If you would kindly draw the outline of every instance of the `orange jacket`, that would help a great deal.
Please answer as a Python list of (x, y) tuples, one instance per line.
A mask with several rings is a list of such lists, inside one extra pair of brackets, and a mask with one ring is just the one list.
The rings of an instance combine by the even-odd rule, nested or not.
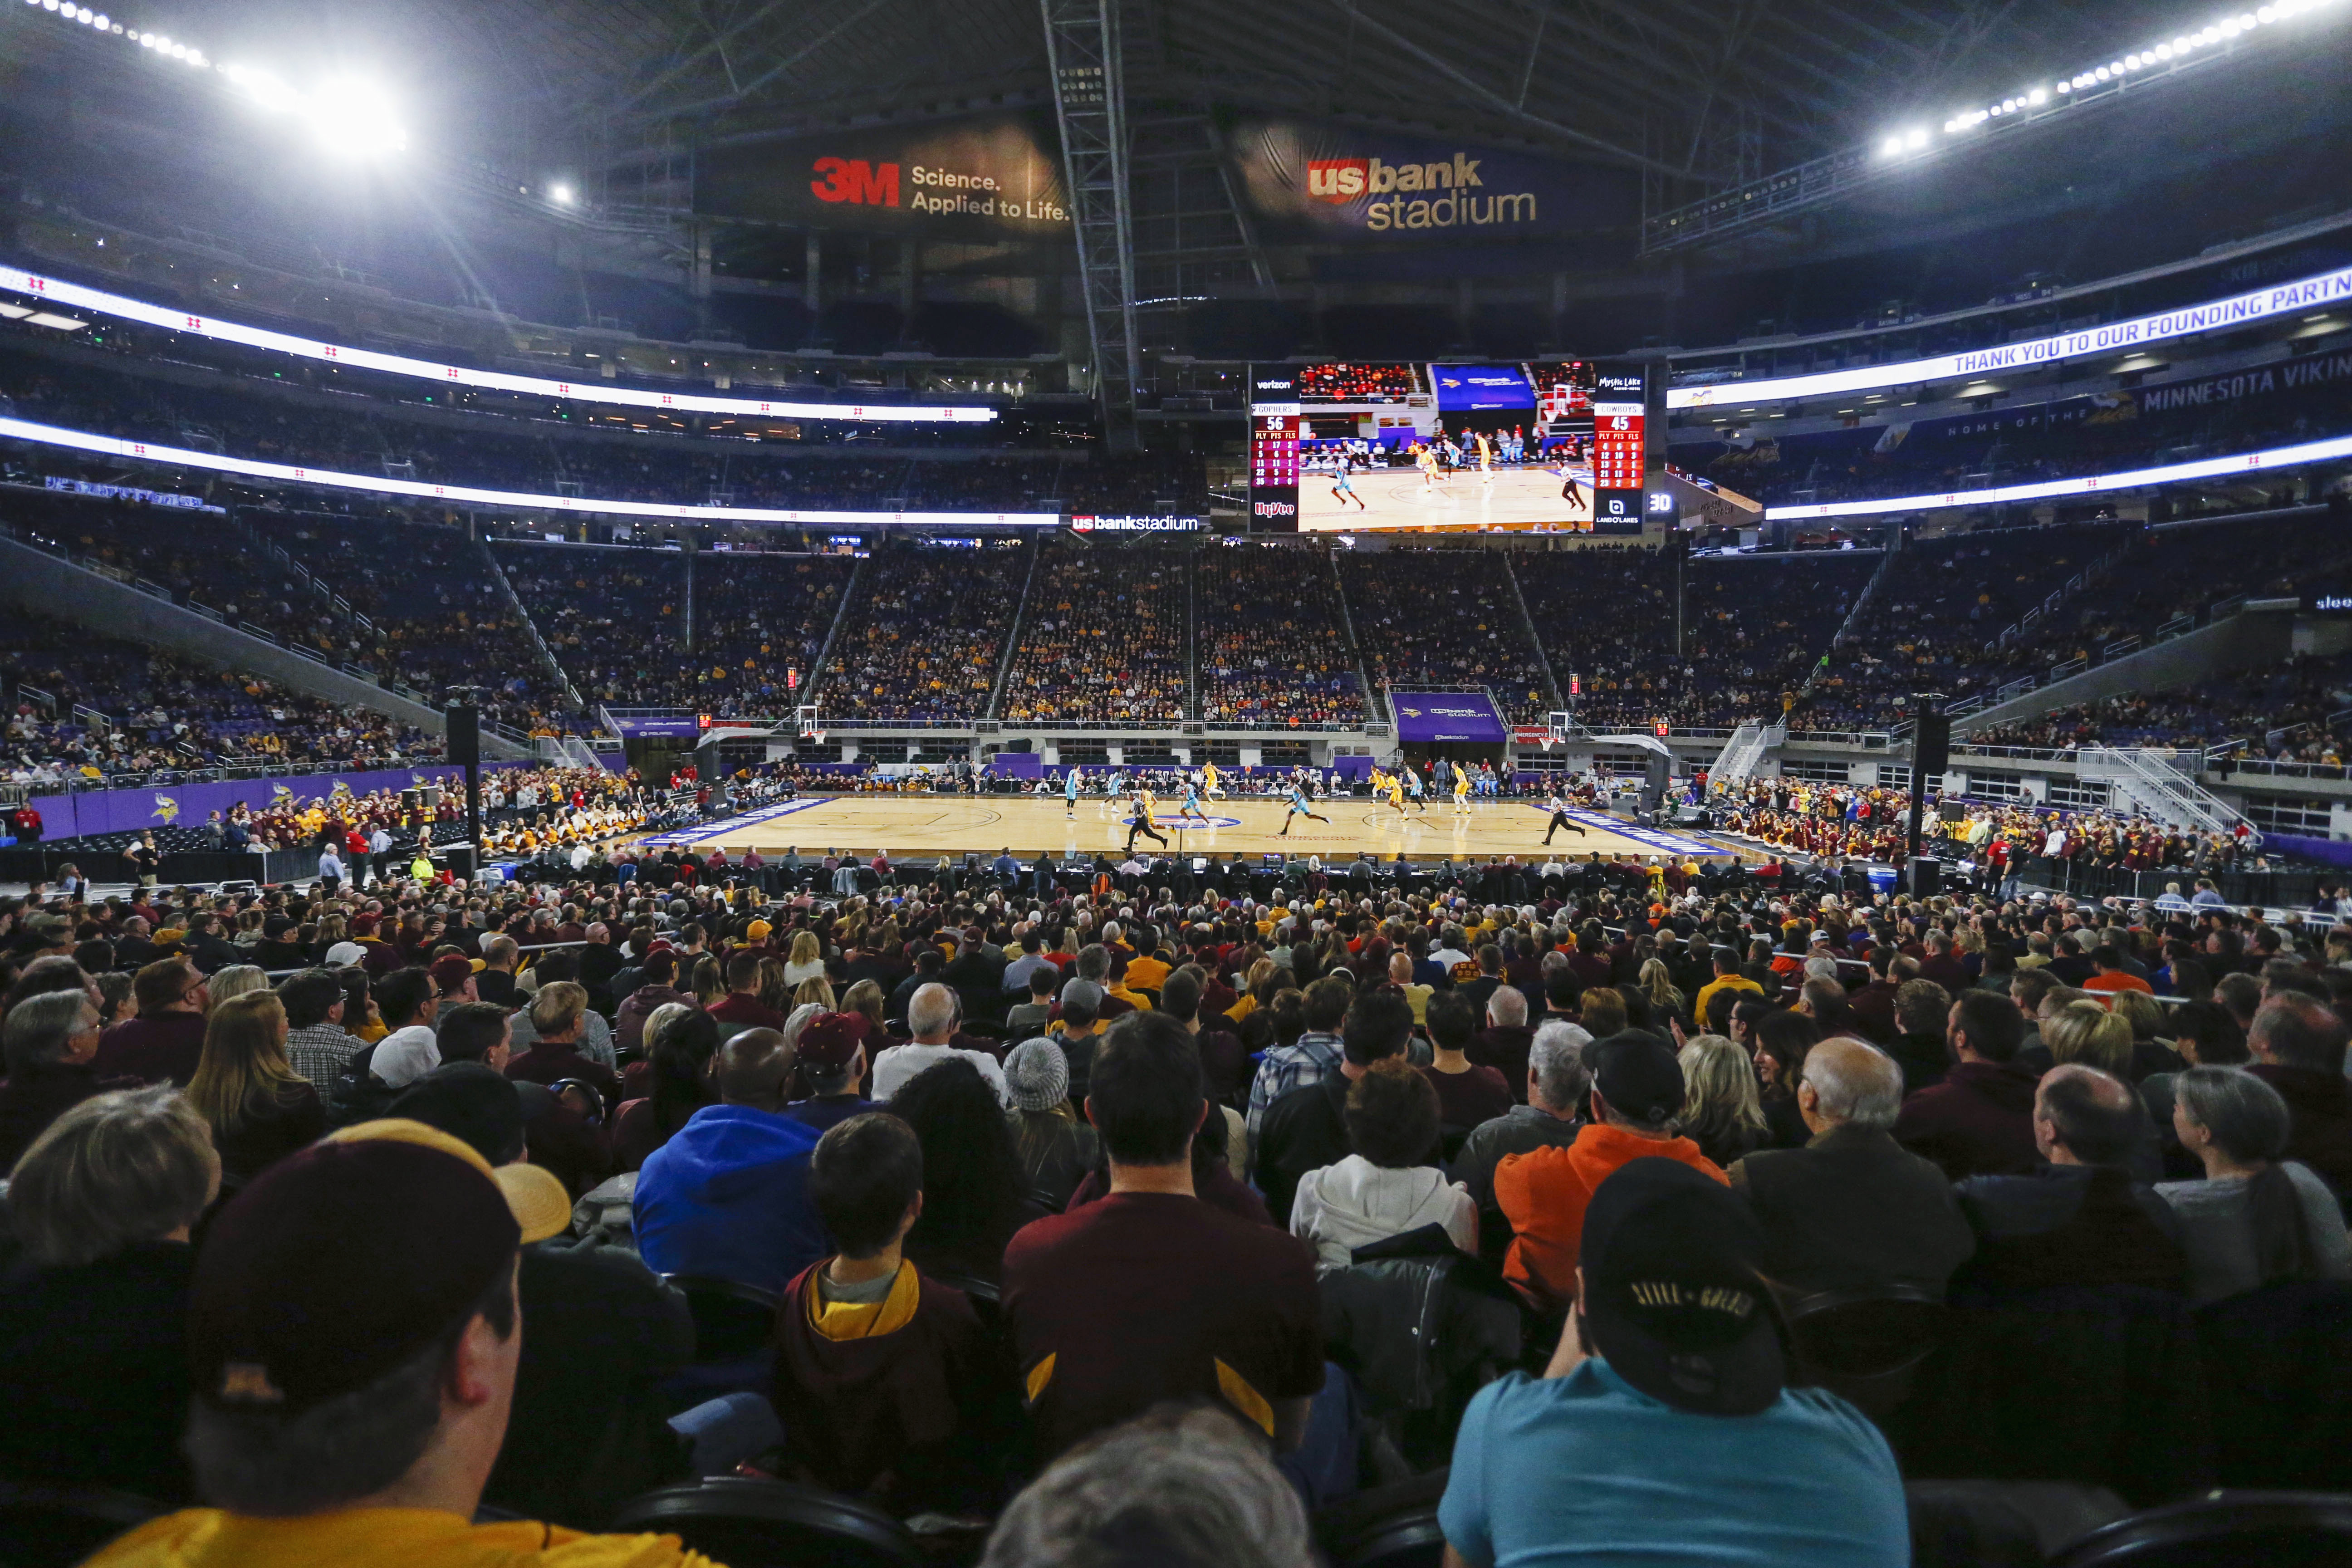
[(1584, 1126), (1571, 1144), (1505, 1156), (1496, 1166), (1493, 1181), (1496, 1201), (1516, 1232), (1504, 1265), (1507, 1279), (1541, 1309), (1562, 1309), (1574, 1300), (1582, 1224), (1591, 1195), (1610, 1174), (1636, 1158), (1663, 1157), (1676, 1160), (1727, 1184), (1727, 1176), (1689, 1139), (1678, 1136), (1662, 1142), (1609, 1124)]

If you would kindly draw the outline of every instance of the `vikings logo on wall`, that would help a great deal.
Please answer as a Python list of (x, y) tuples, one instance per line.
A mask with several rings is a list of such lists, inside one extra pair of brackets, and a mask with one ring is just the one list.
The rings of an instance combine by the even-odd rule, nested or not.
[(1349, 127), (1320, 127), (1288, 121), (1245, 121), (1233, 138), (1251, 202), (1265, 220), (1327, 238), (1346, 233), (1376, 238), (1490, 237), (1612, 228), (1635, 221), (1637, 189), (1623, 173), (1486, 148), (1428, 142)]

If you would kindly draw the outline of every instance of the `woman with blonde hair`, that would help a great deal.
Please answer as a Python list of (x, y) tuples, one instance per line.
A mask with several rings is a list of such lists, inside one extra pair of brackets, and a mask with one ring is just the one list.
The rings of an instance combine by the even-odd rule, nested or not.
[(2133, 1033), (2131, 1023), (2096, 1001), (2080, 1000), (2069, 1004), (2042, 1024), (2042, 1037), (2056, 1064), (2079, 1062), (2132, 1082)]
[(793, 1009), (793, 994), (794, 986), (789, 980), (784, 962), (771, 955), (761, 958), (756, 991), (761, 1005), (779, 1014), (787, 1015)]
[[(881, 985), (874, 980), (861, 980), (851, 985), (842, 998), (837, 1010), (857, 1014), (865, 1017), (867, 1023), (866, 1046), (869, 1061), (892, 1037), (886, 1027), (884, 1015), (887, 998)], [(822, 997), (810, 996), (803, 999), (819, 1002), (827, 1011), (835, 1010), (828, 985)]]
[(1664, 961), (1653, 957), (1641, 964), (1637, 976), (1636, 986), (1649, 1001), (1654, 1016), (1685, 1020), (1690, 1017), (1687, 999), (1673, 981), (1670, 970)]
[(821, 975), (801, 984), (793, 993), (793, 1002), (795, 1006), (814, 1003), (829, 1011), (835, 1010), (835, 994), (828, 979)]
[(1275, 978), (1276, 968), (1270, 958), (1260, 958), (1251, 965), (1242, 990), (1242, 994), (1235, 1004), (1225, 1011), (1224, 1017), (1237, 1025), (1244, 1021), (1262, 1005), (1260, 990)]
[(825, 970), (821, 943), (814, 931), (803, 929), (793, 936), (783, 967), (785, 979), (790, 985), (798, 987), (811, 979), (824, 977)]
[(250, 963), (226, 966), (211, 974), (207, 983), (207, 990), (214, 1006), (243, 994), (270, 988), (265, 970)]
[(727, 994), (723, 965), (715, 954), (706, 953), (697, 959), (689, 973), (688, 988), (698, 1005), (707, 1010), (723, 1001)]
[(289, 1021), (277, 994), (263, 989), (215, 1004), (208, 1015), (200, 1061), (185, 1092), (189, 1103), (209, 1124), (228, 1180), (247, 1180), (277, 1160), (309, 1144), (326, 1131), (323, 1109), (316, 1088), (291, 1070), (283, 1053)]
[(1723, 1169), (1766, 1143), (1769, 1132), (1754, 1064), (1741, 1047), (1725, 1037), (1705, 1033), (1688, 1039), (1678, 1056), (1685, 1084), (1685, 1097), (1679, 1127), (1683, 1134), (1696, 1142), (1707, 1158)]

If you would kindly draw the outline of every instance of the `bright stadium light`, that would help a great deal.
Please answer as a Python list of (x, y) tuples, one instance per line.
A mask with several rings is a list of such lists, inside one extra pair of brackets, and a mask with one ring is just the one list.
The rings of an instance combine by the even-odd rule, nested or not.
[(2338, 0), (2277, 0), (2272, 5), (2224, 17), (2195, 32), (2155, 43), (2060, 78), (2048, 87), (2037, 87), (2019, 95), (1956, 112), (1943, 123), (1945, 135), (1958, 135), (1984, 123), (2046, 105), (2053, 94), (2063, 100), (2116, 83), (2129, 76), (2187, 58), (2196, 50), (2224, 43), (2308, 12), (2336, 4)]
[(287, 114), (307, 124), (327, 150), (345, 155), (364, 155), (402, 151), (407, 146), (406, 133), (397, 121), (386, 95), (371, 84), (354, 79), (329, 79), (315, 92), (305, 93), (267, 71), (239, 65), (225, 68), (223, 74), (252, 103), (268, 112)]
[(574, 204), (576, 197), (574, 190), (569, 184), (558, 182), (549, 185), (547, 194), (550, 200), (557, 205), (570, 206)]

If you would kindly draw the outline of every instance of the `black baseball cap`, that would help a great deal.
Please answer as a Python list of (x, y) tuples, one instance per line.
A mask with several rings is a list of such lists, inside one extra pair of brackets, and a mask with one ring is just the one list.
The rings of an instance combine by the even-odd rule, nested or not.
[(1772, 1405), (1784, 1387), (1786, 1363), (1780, 1319), (1760, 1268), (1766, 1240), (1759, 1224), (1726, 1184), (1675, 1159), (1646, 1157), (1630, 1161), (1601, 1183), (1587, 1209), (1579, 1253), (1585, 1284), (1581, 1308), (1592, 1344), (1612, 1371), (1639, 1391), (1683, 1410), (1721, 1415), (1754, 1415)]
[(448, 1063), (415, 1080), (388, 1105), (385, 1115), (419, 1121), (456, 1136), (478, 1151), (492, 1166), (505, 1165), (520, 1156), (525, 1146), (525, 1112), (518, 1084), (478, 1060)]
[(1628, 1028), (1587, 1049), (1586, 1059), (1592, 1066), (1594, 1086), (1613, 1110), (1636, 1125), (1660, 1129), (1680, 1114), (1687, 1090), (1676, 1053), (1664, 1040), (1646, 1031)]

